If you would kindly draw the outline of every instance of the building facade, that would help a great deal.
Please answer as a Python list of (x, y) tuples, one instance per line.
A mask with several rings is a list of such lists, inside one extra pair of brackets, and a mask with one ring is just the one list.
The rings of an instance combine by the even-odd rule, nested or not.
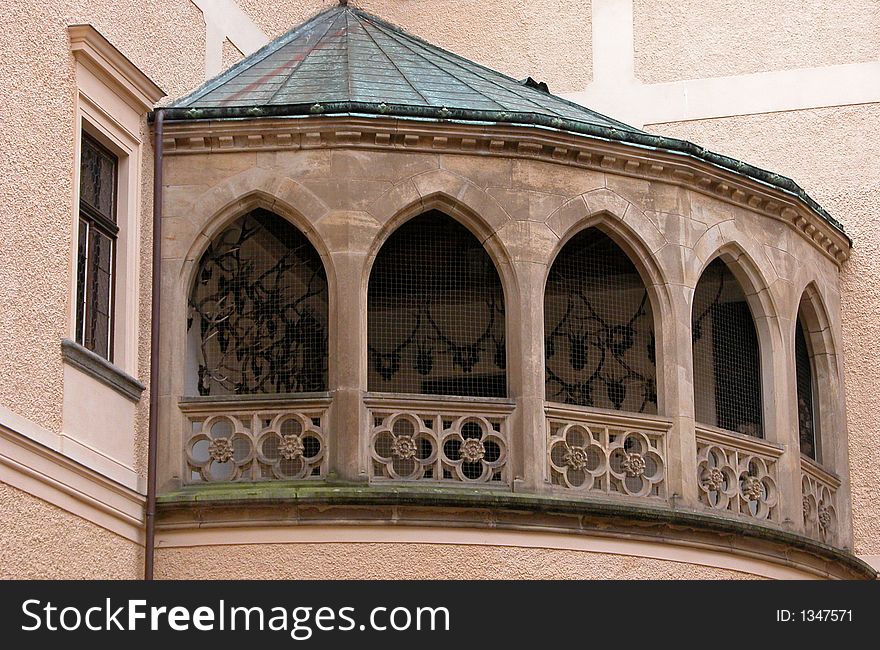
[[(873, 494), (880, 479), (869, 441), (876, 422), (877, 316), (875, 237), (878, 151), (866, 136), (880, 106), (879, 13), (874, 3), (793, 3), (772, 9), (602, 0), (575, 6), (503, 6), (483, 25), (481, 3), (325, 2), (256, 3), (179, 1), (142, 11), (109, 3), (13, 3), (12, 17), (23, 26), (3, 48), (4, 221), (11, 236), (4, 273), (4, 364), (0, 372), (3, 512), (0, 570), (5, 577), (141, 577), (146, 546), (157, 577), (871, 578), (879, 555)], [(152, 284), (154, 206), (162, 216), (156, 293)], [(155, 135), (163, 143), (155, 189)], [(155, 496), (155, 534), (144, 532)]]

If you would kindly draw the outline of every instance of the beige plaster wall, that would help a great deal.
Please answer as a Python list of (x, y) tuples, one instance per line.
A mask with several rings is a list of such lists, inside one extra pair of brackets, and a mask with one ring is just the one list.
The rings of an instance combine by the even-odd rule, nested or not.
[(715, 77), (778, 70), (872, 61), (880, 59), (880, 4), (873, 0), (851, 0), (847, 2), (829, 2), (825, 0), (783, 0), (771, 2), (744, 2), (737, 0), (633, 0), (636, 77), (646, 83)]
[[(353, 5), (375, 14), (437, 45), (519, 79), (529, 76), (548, 83), (554, 93), (582, 90), (591, 79), (592, 44), (591, 2), (558, 2), (544, 0), (538, 3), (521, 0), (496, 0), (489, 8), (483, 0), (437, 0), (430, 2), (414, 0), (357, 0)], [(338, 0), (278, 0), (269, 7), (261, 0), (239, 0), (238, 4), (271, 39), (321, 10), (338, 4)]]
[(143, 554), (142, 547), (135, 543), (5, 483), (0, 482), (0, 569), (0, 579), (138, 579), (142, 576)]
[(497, 546), (406, 543), (305, 543), (165, 548), (157, 550), (156, 577), (166, 579), (448, 579), (454, 578), (497, 579), (756, 579), (755, 574), (665, 560), (570, 550)]
[[(71, 292), (71, 235), (73, 228), (75, 101), (76, 91), (74, 59), (70, 52), (67, 25), (90, 23), (138, 67), (173, 97), (200, 83), (205, 51), (204, 24), (200, 13), (189, 0), (159, 0), (136, 10), (123, 0), (58, 0), (50, 3), (37, 0), (13, 0), (3, 5), (7, 33), (0, 43), (0, 95), (4, 98), (0, 116), (0, 228), (5, 234), (4, 258), (0, 268), (0, 331), (4, 332), (0, 345), (0, 404), (56, 433), (62, 429), (63, 373), (59, 340), (68, 335)], [(142, 179), (141, 248), (149, 260), (152, 200), (152, 152), (145, 123), (141, 135), (146, 142)], [(149, 364), (149, 266), (142, 268), (138, 378), (144, 380)], [(147, 399), (140, 404), (135, 459), (137, 468), (144, 473)]]
[(880, 123), (880, 103), (656, 125), (649, 126), (650, 131), (694, 140), (709, 148), (792, 177), (843, 224), (855, 243), (851, 257), (844, 265), (840, 279), (843, 350), (844, 356), (855, 550), (857, 554), (874, 555), (880, 553), (880, 511), (876, 497), (880, 474), (876, 453), (876, 433), (880, 426), (880, 396), (878, 374), (880, 367), (880, 349), (875, 343), (880, 340), (880, 241), (876, 235), (880, 223), (880, 149), (871, 135)]

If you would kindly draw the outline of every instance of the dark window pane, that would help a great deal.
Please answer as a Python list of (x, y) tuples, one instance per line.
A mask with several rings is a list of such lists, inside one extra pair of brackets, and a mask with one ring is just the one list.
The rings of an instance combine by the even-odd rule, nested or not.
[(80, 176), (80, 200), (107, 219), (114, 222), (116, 218), (115, 202), (117, 169), (117, 159), (105, 149), (89, 137), (82, 137)]
[(578, 234), (565, 246), (552, 266), (547, 283), (544, 308), (545, 320), (546, 396), (548, 400), (601, 408), (650, 413), (657, 413), (655, 342), (651, 306), (645, 286), (637, 270), (625, 253), (605, 234), (595, 229), (589, 229)]
[(369, 388), (373, 391), (424, 394), (466, 395), (481, 397), (502, 397), (506, 395), (506, 363), (504, 302), (500, 279), (492, 261), (477, 238), (452, 218), (436, 210), (409, 220), (392, 234), (377, 255), (370, 278), (368, 301)]
[(111, 290), (112, 274), (113, 240), (93, 227), (90, 231), (90, 244), (88, 258), (88, 276), (86, 305), (85, 346), (97, 354), (109, 359), (110, 355)]
[(696, 420), (700, 422), (740, 433), (759, 437), (763, 436), (760, 361), (757, 334), (751, 312), (741, 287), (723, 261), (715, 260), (707, 268), (696, 289), (694, 299), (692, 329)]
[(328, 342), (327, 335), (327, 281), (322, 261), (314, 248), (302, 233), (281, 217), (265, 210), (256, 210), (236, 221), (217, 236), (201, 258), (191, 298), (188, 325), (192, 340), (198, 340), (198, 390), (201, 395), (305, 392), (326, 390)]
[(815, 459), (819, 458), (817, 452), (814, 402), (813, 395), (813, 373), (811, 357), (804, 327), (799, 316), (796, 325), (795, 352), (797, 392), (798, 406), (800, 451), (809, 457)]
[(89, 231), (89, 223), (81, 219), (79, 223), (78, 240), (77, 267), (76, 319), (76, 341), (83, 345), (87, 280), (88, 243)]

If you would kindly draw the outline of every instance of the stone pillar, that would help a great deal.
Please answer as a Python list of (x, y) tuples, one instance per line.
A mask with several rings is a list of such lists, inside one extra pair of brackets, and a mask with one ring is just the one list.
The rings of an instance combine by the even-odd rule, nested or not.
[(506, 304), (509, 394), (516, 402), (517, 407), (511, 425), (514, 481), (514, 490), (539, 490), (544, 488), (547, 437), (545, 412), (544, 303), (544, 293), (548, 264), (558, 243), (558, 237), (545, 224), (524, 220), (515, 220), (500, 228), (487, 243), (487, 249), (496, 244), (504, 247), (511, 262), (507, 280)]
[(768, 318), (766, 330), (770, 330), (769, 341), (762, 340), (762, 389), (764, 401), (765, 439), (784, 446), (784, 452), (777, 463), (777, 482), (779, 493), (780, 523), (796, 532), (804, 533), (800, 456), (799, 421), (796, 392), (796, 383), (794, 323), (788, 318)]
[(330, 461), (330, 480), (365, 482), (369, 479), (363, 462), (362, 443), (367, 433), (367, 414), (362, 400), (367, 388), (366, 350), (367, 346), (367, 310), (363, 279), (367, 257), (366, 253), (341, 251), (330, 254), (334, 271), (334, 302), (330, 308), (329, 387), (334, 396), (329, 416), (330, 426), (329, 438), (332, 451)]
[(672, 425), (667, 438), (667, 458), (668, 494), (674, 506), (699, 507), (699, 494), (697, 482), (694, 397), (692, 329), (691, 311), (694, 289), (680, 284), (668, 285), (670, 301), (668, 305), (669, 313), (661, 313), (658, 326), (655, 332), (657, 344), (658, 393), (660, 397), (660, 412), (671, 419)]
[(514, 465), (514, 475), (518, 480), (514, 487), (519, 487), (531, 491), (543, 489), (544, 482), (547, 438), (544, 407), (545, 401), (544, 319), (543, 306), (543, 295), (546, 276), (546, 265), (533, 262), (518, 261), (513, 264), (519, 290), (516, 308), (508, 310), (510, 339), (508, 346), (509, 354), (508, 361), (510, 382), (509, 393), (517, 402), (516, 418), (512, 428), (513, 439), (512, 444), (518, 462)]

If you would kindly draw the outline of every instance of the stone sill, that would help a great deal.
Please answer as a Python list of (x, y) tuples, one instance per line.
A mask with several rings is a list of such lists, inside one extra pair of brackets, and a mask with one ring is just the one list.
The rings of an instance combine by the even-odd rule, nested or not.
[(134, 402), (139, 402), (142, 394), (146, 386), (107, 360), (70, 339), (62, 339), (61, 344), (63, 361), (109, 387), (124, 397)]
[[(264, 484), (190, 486), (158, 496), (159, 524), (164, 529), (217, 525), (224, 526), (362, 523), (400, 525), (410, 524), (471, 527), (525, 528), (579, 533), (658, 537), (672, 541), (690, 535), (700, 538), (702, 544), (735, 552), (756, 553), (785, 562), (793, 562), (791, 555), (799, 556), (798, 564), (811, 566), (814, 572), (830, 577), (875, 579), (878, 572), (850, 552), (832, 547), (782, 528), (699, 510), (641, 505), (629, 500), (572, 498), (553, 494), (527, 494), (493, 490), (427, 486), (307, 485), (290, 482), (273, 482)], [(736, 549), (737, 545), (754, 546), (761, 551)], [(443, 516), (443, 510), (454, 510), (452, 520)]]

